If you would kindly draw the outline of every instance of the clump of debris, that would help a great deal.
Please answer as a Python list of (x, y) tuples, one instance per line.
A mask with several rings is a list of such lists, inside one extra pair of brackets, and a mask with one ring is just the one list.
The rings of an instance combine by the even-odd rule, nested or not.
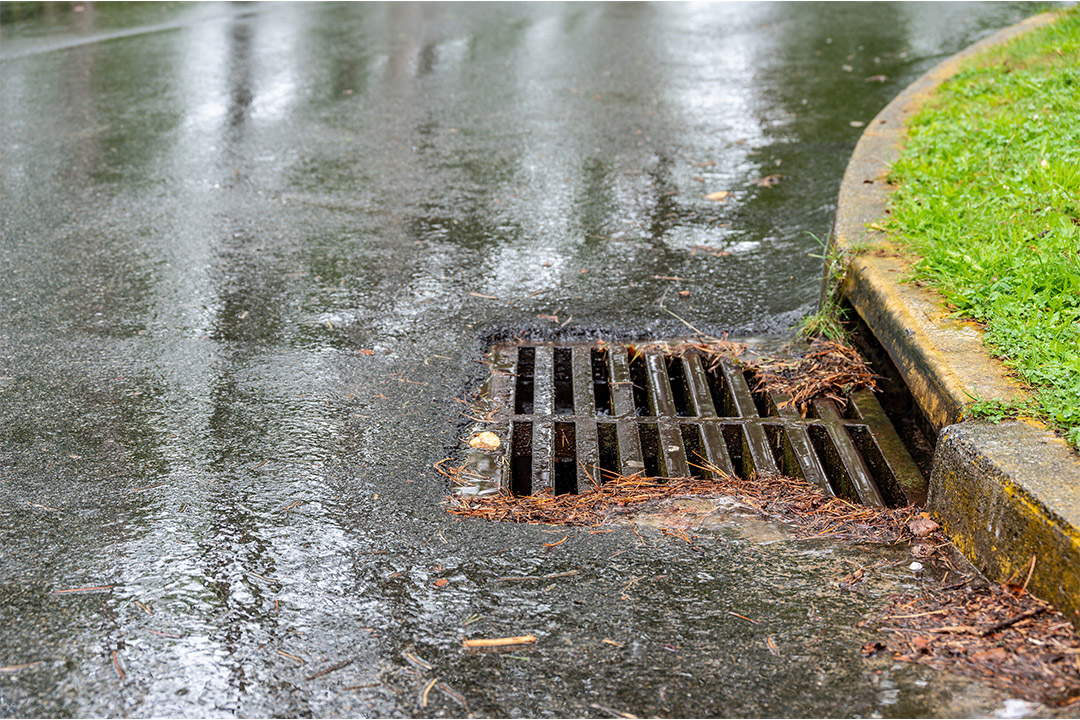
[(804, 354), (790, 359), (776, 358), (763, 358), (746, 363), (745, 367), (752, 373), (756, 381), (755, 391), (786, 395), (804, 417), (811, 400), (818, 397), (824, 397), (836, 402), (842, 409), (846, 404), (848, 395), (854, 390), (864, 388), (875, 389), (877, 378), (866, 362), (856, 350), (836, 341), (816, 338)]
[[(821, 493), (813, 484), (801, 478), (770, 474), (742, 480), (706, 463), (702, 468), (710, 477), (669, 478), (611, 475), (580, 494), (554, 494), (550, 488), (531, 495), (515, 496), (504, 490), (490, 495), (452, 495), (448, 498), (449, 512), (459, 516), (496, 521), (569, 525), (597, 525), (616, 517), (665, 501), (682, 498), (732, 498), (763, 515), (778, 517), (790, 523), (804, 536), (825, 536), (887, 542), (917, 536), (911, 528), (919, 510), (911, 507), (888, 510), (877, 509)], [(438, 470), (457, 484), (469, 483), (464, 466), (449, 468), (438, 466)]]
[[(722, 337), (700, 339), (669, 348), (659, 345), (654, 346), (677, 353), (695, 351), (703, 355), (710, 369), (714, 369), (723, 360), (733, 360), (750, 372), (755, 382), (754, 391), (790, 397), (786, 404), (793, 404), (805, 418), (811, 400), (818, 398), (828, 398), (842, 408), (846, 406), (849, 394), (858, 389), (875, 389), (878, 377), (857, 350), (840, 342), (821, 338), (815, 339), (803, 349), (791, 348), (792, 352), (786, 356), (760, 355), (746, 352), (747, 346)], [(644, 345), (639, 348), (645, 350), (652, 349), (654, 345)]]
[(1080, 637), (1068, 619), (1050, 605), (1027, 592), (1026, 586), (1011, 584), (976, 584), (970, 579), (914, 597), (898, 598), (861, 624), (887, 634), (884, 640), (863, 645), (862, 652), (868, 656), (887, 651), (898, 661), (919, 663), (978, 679), (1011, 692), (1024, 699), (1053, 707), (1067, 707), (1080, 705)]

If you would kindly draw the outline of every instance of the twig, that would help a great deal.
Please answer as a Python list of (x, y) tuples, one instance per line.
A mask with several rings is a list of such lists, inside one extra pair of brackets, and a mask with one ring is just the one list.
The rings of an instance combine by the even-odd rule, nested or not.
[(530, 644), (534, 644), (538, 639), (533, 635), (527, 635), (523, 636), (518, 636), (490, 639), (467, 639), (463, 641), (464, 647), (498, 647), (511, 645)]
[(1014, 617), (994, 624), (981, 632), (981, 636), (985, 637), (999, 631), (1007, 628), (1021, 621), (1038, 615), (1048, 610), (1047, 606), (1041, 606), (1028, 611)]
[(305, 660), (299, 657), (286, 652), (281, 650), (276, 650), (277, 654), (293, 660), (297, 662), (302, 665), (306, 664)]
[(13, 673), (43, 664), (44, 661), (34, 661), (34, 662), (16, 665), (11, 665), (0, 667), (0, 673)]
[(733, 616), (747, 621), (755, 625), (760, 624), (760, 621), (754, 620), (750, 618), (740, 614), (732, 611), (728, 611), (728, 614)]
[(345, 667), (351, 664), (354, 660), (350, 659), (331, 666), (315, 673), (311, 675), (307, 676), (306, 680), (313, 680)]
[(430, 691), (438, 682), (438, 677), (430, 681), (425, 687), (422, 693), (421, 700), (421, 707), (425, 709), (428, 705), (428, 698)]
[(102, 591), (112, 589), (114, 585), (102, 585), (104, 586), (99, 586), (75, 588), (51, 591), (50, 594), (54, 595), (67, 594)]

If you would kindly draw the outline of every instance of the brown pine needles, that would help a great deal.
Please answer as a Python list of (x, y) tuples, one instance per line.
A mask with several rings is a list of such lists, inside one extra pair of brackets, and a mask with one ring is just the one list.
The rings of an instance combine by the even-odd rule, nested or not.
[(1080, 706), (1080, 639), (1068, 619), (1050, 605), (1027, 592), (1023, 586), (1004, 584), (972, 586), (962, 582), (960, 587), (946, 588), (915, 598), (899, 598), (861, 624), (887, 634), (884, 641), (863, 646), (863, 655), (872, 655), (888, 649), (895, 660), (919, 663), (978, 679), (1011, 692), (1022, 698), (1058, 707)]
[(764, 358), (744, 363), (745, 368), (752, 373), (756, 381), (755, 391), (789, 396), (791, 401), (805, 417), (810, 400), (819, 397), (829, 398), (843, 408), (847, 402), (847, 394), (854, 390), (862, 388), (876, 388), (876, 376), (856, 350), (838, 342), (819, 338), (814, 340), (810, 347), (804, 355), (792, 359)]
[[(804, 479), (777, 475), (761, 475), (745, 480), (727, 474), (715, 467), (704, 464), (702, 468), (710, 477), (666, 478), (631, 476), (613, 476), (579, 494), (554, 495), (550, 489), (528, 496), (516, 496), (504, 491), (486, 496), (452, 495), (448, 500), (449, 512), (455, 515), (495, 521), (585, 526), (599, 525), (612, 519), (671, 499), (730, 497), (763, 515), (777, 517), (791, 523), (803, 535), (826, 536), (890, 542), (910, 535), (907, 525), (917, 512), (915, 508), (884, 510), (867, 507), (841, 498), (828, 496)], [(454, 480), (457, 468), (441, 469), (444, 474)]]

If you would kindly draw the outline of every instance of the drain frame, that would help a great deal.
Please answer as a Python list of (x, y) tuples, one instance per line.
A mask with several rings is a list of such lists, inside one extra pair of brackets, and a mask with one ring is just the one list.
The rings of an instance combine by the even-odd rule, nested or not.
[[(492, 430), (504, 440), (498, 483), (515, 494), (581, 492), (613, 475), (654, 474), (661, 477), (708, 476), (702, 460), (726, 473), (742, 477), (780, 473), (802, 477), (826, 494), (844, 497), (872, 507), (894, 507), (925, 502), (926, 481), (871, 390), (854, 390), (843, 412), (831, 399), (815, 399), (804, 419), (785, 395), (755, 393), (741, 364), (727, 357), (709, 367), (703, 354), (674, 340), (641, 348), (617, 343), (502, 342), (491, 348), (492, 374), (485, 392)], [(697, 443), (700, 456), (688, 455), (687, 446)]]

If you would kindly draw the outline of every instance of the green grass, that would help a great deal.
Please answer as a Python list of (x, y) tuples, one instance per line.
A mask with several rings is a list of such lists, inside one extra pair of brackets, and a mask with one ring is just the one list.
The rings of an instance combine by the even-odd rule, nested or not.
[(886, 227), (922, 259), (916, 264), (915, 277), (937, 287), (960, 314), (984, 324), (988, 346), (1021, 378), (1037, 390), (1033, 413), (1063, 430), (1074, 447), (1080, 447), (1080, 99), (1080, 9), (1071, 8), (1053, 23), (974, 59), (927, 104), (909, 126), (909, 140), (889, 179), (898, 185), (890, 200), (891, 218)]

